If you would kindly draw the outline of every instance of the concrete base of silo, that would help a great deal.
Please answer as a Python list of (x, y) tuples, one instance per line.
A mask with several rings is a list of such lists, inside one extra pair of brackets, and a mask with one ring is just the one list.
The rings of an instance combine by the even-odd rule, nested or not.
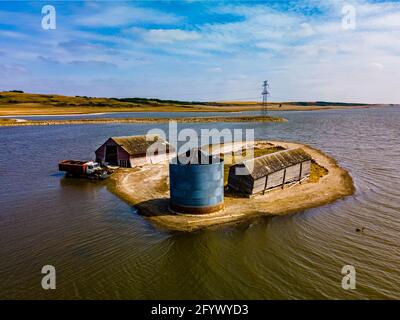
[(170, 202), (169, 204), (169, 208), (168, 208), (170, 212), (178, 214), (183, 214), (200, 215), (214, 213), (220, 211), (224, 209), (224, 203), (221, 203), (216, 205), (204, 207), (190, 207), (177, 205)]

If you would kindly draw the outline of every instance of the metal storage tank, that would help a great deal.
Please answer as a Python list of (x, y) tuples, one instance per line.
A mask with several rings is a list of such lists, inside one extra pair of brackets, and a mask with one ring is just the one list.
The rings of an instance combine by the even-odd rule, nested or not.
[(209, 155), (199, 149), (193, 149), (184, 154), (177, 157), (169, 164), (170, 194), (170, 210), (178, 213), (201, 214), (205, 214), (221, 210), (224, 206), (224, 162), (219, 157)]

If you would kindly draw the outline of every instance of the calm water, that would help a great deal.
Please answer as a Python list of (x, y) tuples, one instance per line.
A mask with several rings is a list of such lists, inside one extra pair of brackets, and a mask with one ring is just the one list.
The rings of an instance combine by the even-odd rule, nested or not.
[[(255, 128), (258, 138), (301, 141), (323, 150), (337, 159), (340, 164), (351, 172), (357, 188), (355, 195), (328, 205), (291, 216), (258, 219), (249, 223), (193, 233), (174, 233), (155, 228), (99, 183), (67, 179), (57, 172), (57, 161), (66, 158), (92, 158), (94, 150), (111, 135), (145, 134), (154, 125), (103, 125), (0, 128), (2, 147), (0, 154), (0, 298), (129, 298), (134, 299), (149, 298), (221, 298), (292, 299), (337, 298), (341, 299), (400, 298), (400, 108), (335, 111), (295, 112), (280, 113), (291, 121), (287, 123), (261, 124), (220, 124), (218, 127)], [(349, 292), (341, 289), (341, 267), (346, 264), (353, 264), (357, 270), (357, 289)], [(57, 268), (57, 290), (47, 291), (41, 290), (41, 267), (48, 263)], [(365, 234), (356, 233), (355, 228), (365, 226)], [(197, 124), (191, 126), (199, 129), (208, 125)]]
[[(199, 116), (206, 117), (218, 116), (231, 117), (242, 116), (261, 115), (261, 111), (243, 111), (239, 112), (117, 112), (80, 115), (69, 115), (31, 116), (26, 115), (16, 116), (0, 116), (0, 118), (14, 118), (30, 120), (60, 120), (83, 119), (89, 119), (120, 118), (170, 118), (193, 117)], [(275, 114), (275, 111), (272, 113)]]

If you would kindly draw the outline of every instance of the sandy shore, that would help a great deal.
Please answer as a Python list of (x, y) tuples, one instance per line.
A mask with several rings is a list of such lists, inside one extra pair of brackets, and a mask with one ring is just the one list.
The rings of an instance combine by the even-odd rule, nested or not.
[(38, 126), (61, 125), (95, 124), (116, 124), (120, 123), (137, 124), (166, 123), (170, 121), (175, 121), (179, 123), (198, 123), (221, 122), (285, 122), (288, 120), (280, 117), (264, 116), (245, 116), (229, 117), (215, 116), (213, 117), (196, 117), (174, 118), (131, 118), (89, 119), (56, 120), (32, 120), (20, 121), (24, 119), (0, 119), (0, 126)]
[(268, 143), (286, 148), (302, 147), (305, 151), (309, 153), (316, 162), (327, 169), (328, 173), (315, 183), (308, 182), (281, 190), (276, 190), (251, 198), (240, 198), (225, 196), (225, 209), (219, 212), (207, 215), (176, 215), (168, 212), (168, 162), (155, 165), (150, 165), (134, 169), (120, 169), (112, 176), (108, 183), (109, 189), (128, 203), (138, 209), (139, 213), (145, 216), (154, 224), (167, 229), (181, 231), (191, 231), (226, 224), (236, 223), (259, 216), (269, 216), (289, 214), (330, 203), (349, 195), (353, 194), (355, 190), (352, 179), (348, 172), (338, 166), (335, 160), (318, 150), (304, 144), (272, 141)]
[(1, 114), (0, 119), (5, 118), (14, 118), (18, 117), (22, 118), (27, 117), (61, 117), (59, 116), (70, 117), (89, 116), (98, 115), (102, 115), (111, 114), (111, 112), (109, 113), (104, 112), (102, 113), (81, 113), (61, 114), (35, 114), (29, 115), (31, 114), (10, 115), (2, 115)]
[[(218, 105), (205, 105), (201, 106), (195, 105), (150, 105), (120, 106), (116, 107), (108, 106), (74, 106), (66, 107), (37, 104), (32, 101), (32, 103), (0, 104), (0, 117), (48, 116), (77, 116), (103, 114), (135, 112), (142, 113), (155, 112), (159, 113), (180, 112), (201, 112), (233, 113), (253, 111), (259, 111), (261, 107), (260, 103), (252, 103), (244, 104), (232, 102), (233, 103), (222, 103)], [(284, 104), (279, 104), (273, 103), (268, 105), (268, 111), (295, 111), (340, 110), (366, 108), (379, 107), (383, 107), (386, 105), (370, 105), (366, 106), (358, 105), (341, 106), (335, 105), (320, 106), (312, 105), (306, 106), (302, 105)]]

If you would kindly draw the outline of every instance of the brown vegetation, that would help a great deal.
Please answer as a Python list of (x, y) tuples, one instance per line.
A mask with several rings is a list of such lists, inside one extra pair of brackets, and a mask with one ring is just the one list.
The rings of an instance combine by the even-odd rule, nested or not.
[[(101, 98), (76, 96), (75, 97), (59, 95), (41, 94), (34, 94), (15, 92), (0, 92), (0, 116), (37, 115), (85, 114), (92, 113), (123, 112), (186, 112), (190, 111), (203, 112), (234, 112), (260, 110), (260, 102), (236, 102), (232, 101), (222, 102), (188, 102), (164, 100), (152, 99), (129, 98), (125, 99)], [(268, 110), (314, 110), (338, 108), (361, 107), (368, 107), (370, 105), (314, 102), (287, 102), (275, 103), (271, 102), (268, 106)]]

